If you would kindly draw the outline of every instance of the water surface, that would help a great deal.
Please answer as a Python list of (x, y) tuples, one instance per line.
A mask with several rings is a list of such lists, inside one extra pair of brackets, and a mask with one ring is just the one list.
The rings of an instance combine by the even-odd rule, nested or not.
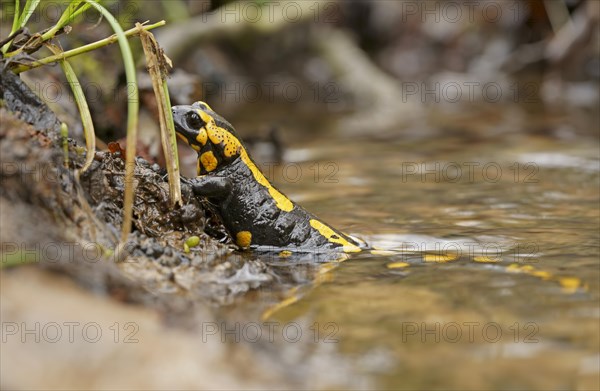
[[(305, 386), (324, 384), (319, 379), (325, 378), (348, 386), (399, 389), (598, 389), (600, 373), (599, 240), (600, 215), (599, 210), (600, 165), (598, 140), (593, 136), (561, 137), (551, 132), (513, 132), (483, 136), (477, 133), (440, 129), (425, 137), (399, 137), (376, 140), (367, 136), (359, 141), (330, 133), (295, 144), (286, 154), (287, 162), (270, 173), (274, 182), (294, 199), (327, 222), (363, 238), (382, 251), (361, 253), (336, 266), (273, 266), (292, 281), (284, 293), (266, 290), (247, 296), (223, 310), (232, 322), (273, 322), (278, 328), (272, 341), (256, 341), (257, 350), (281, 357), (282, 366), (290, 372), (290, 378)], [(251, 308), (269, 311), (262, 320)], [(272, 307), (278, 299), (285, 303)], [(299, 329), (303, 338), (295, 340)]]

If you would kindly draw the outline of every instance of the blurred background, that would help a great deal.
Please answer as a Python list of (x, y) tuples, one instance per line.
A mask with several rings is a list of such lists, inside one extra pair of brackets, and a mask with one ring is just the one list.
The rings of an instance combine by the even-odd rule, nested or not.
[[(145, 1), (104, 1), (125, 29), (137, 22), (167, 20), (167, 26), (154, 31), (174, 66), (170, 86), (173, 104), (185, 104), (202, 99), (235, 124), (243, 137), (297, 142), (316, 133), (339, 132), (339, 137), (390, 139), (427, 137), (451, 131), (489, 137), (498, 133), (539, 133), (563, 139), (583, 135), (598, 137), (599, 70), (598, 27), (599, 4), (594, 1), (577, 0), (453, 1), (248, 1), (242, 2), (193, 0)], [(124, 137), (125, 85), (117, 46), (73, 59), (92, 106), (98, 136), (105, 141)], [(107, 23), (100, 23), (96, 12), (89, 11), (60, 42), (65, 50), (111, 34)], [(141, 125), (149, 158), (158, 159), (159, 151), (152, 147), (156, 124), (149, 79), (140, 71), (140, 82), (148, 92), (142, 98), (147, 118)], [(69, 101), (69, 93), (57, 75), (56, 85), (47, 85), (48, 69), (26, 75), (42, 78), (37, 87), (50, 103)], [(61, 11), (60, 2), (48, 2), (33, 23), (41, 28)], [(140, 43), (131, 40), (142, 70), (144, 66)], [(10, 16), (11, 1), (2, 1), (4, 15)]]

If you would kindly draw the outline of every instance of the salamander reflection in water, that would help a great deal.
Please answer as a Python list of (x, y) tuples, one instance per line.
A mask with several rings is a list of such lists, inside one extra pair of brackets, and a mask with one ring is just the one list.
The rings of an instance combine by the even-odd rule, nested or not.
[(213, 111), (205, 102), (197, 102), (191, 105), (176, 106), (172, 108), (176, 131), (179, 137), (198, 153), (197, 170), (198, 177), (192, 181), (194, 193), (199, 196), (206, 197), (215, 208), (228, 232), (239, 247), (260, 250), (280, 251), (280, 255), (285, 257), (289, 252), (323, 252), (332, 251), (349, 253), (358, 252), (366, 247), (364, 243), (331, 227), (292, 201), (270, 183), (250, 157), (242, 141), (238, 138), (232, 125)]

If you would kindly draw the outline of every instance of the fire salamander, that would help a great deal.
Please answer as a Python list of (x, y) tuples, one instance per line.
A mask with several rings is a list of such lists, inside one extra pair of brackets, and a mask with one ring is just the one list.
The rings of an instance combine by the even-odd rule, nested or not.
[(198, 153), (197, 168), (198, 177), (192, 180), (192, 187), (195, 195), (207, 198), (220, 216), (225, 227), (239, 248), (274, 251), (283, 251), (279, 254), (289, 254), (293, 251), (300, 252), (336, 251), (348, 253), (361, 251), (365, 247), (364, 243), (337, 230), (320, 220), (292, 201), (270, 183), (252, 160), (242, 142), (237, 136), (232, 125), (213, 111), (205, 102), (197, 102), (191, 105), (174, 106), (172, 109), (177, 135)]

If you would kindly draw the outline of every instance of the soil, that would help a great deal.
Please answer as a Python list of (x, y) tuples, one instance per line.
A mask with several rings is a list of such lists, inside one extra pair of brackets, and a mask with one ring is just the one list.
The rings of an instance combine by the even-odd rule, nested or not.
[[(96, 152), (94, 164), (78, 179), (74, 173), (84, 162), (85, 149), (68, 139), (68, 167), (66, 167), (57, 118), (16, 76), (5, 72), (2, 77), (3, 104), (0, 110), (0, 148), (2, 160), (0, 204), (2, 208), (0, 237), (5, 251), (17, 256), (17, 263), (35, 263), (43, 268), (70, 275), (82, 284), (98, 292), (103, 292), (120, 300), (136, 302), (159, 302), (166, 311), (177, 311), (174, 296), (189, 302), (200, 300), (213, 303), (228, 303), (235, 297), (273, 281), (273, 270), (250, 254), (237, 252), (228, 241), (224, 228), (202, 199), (193, 196), (190, 186), (182, 180), (183, 206), (171, 208), (165, 170), (140, 158), (136, 160), (135, 174), (136, 188), (133, 215), (134, 228), (126, 244), (119, 245), (125, 164), (120, 152)], [(199, 244), (186, 252), (183, 247), (186, 239), (194, 235), (200, 238)]]

